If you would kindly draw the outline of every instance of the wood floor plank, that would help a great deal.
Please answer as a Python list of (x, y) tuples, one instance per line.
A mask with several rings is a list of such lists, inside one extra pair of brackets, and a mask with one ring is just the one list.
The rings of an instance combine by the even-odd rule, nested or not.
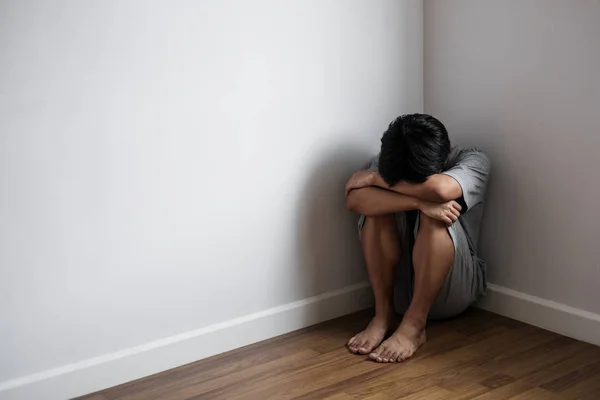
[(380, 364), (370, 361), (367, 357), (350, 354), (345, 345), (348, 339), (363, 328), (370, 318), (369, 311), (344, 317), (216, 356), (83, 397), (82, 400), (150, 400), (239, 399), (354, 400), (430, 399), (479, 400), (502, 399), (528, 400), (545, 399), (600, 399), (600, 348), (481, 310), (470, 310), (462, 316), (442, 322), (432, 322), (428, 330), (428, 341), (411, 359), (399, 364)]
[(570, 357), (559, 363), (549, 365), (521, 379), (533, 386), (541, 386), (557, 379), (578, 369), (583, 368), (600, 360), (600, 347), (587, 346), (581, 351), (575, 353)]
[(428, 388), (403, 397), (399, 397), (398, 399), (407, 400), (442, 400), (451, 398), (453, 394), (452, 392), (437, 386), (433, 386)]
[(322, 399), (325, 400), (355, 400), (355, 398), (347, 394), (342, 392), (343, 393), (338, 393), (332, 396), (330, 396)]
[(463, 386), (454, 390), (452, 390), (452, 394), (449, 398), (453, 400), (469, 400), (488, 392), (492, 389), (478, 384), (473, 384), (471, 385)]
[(516, 379), (510, 376), (502, 374), (497, 374), (480, 382), (480, 385), (484, 386), (492, 390), (506, 385), (511, 383), (515, 381)]
[(531, 389), (531, 387), (525, 383), (520, 381), (514, 381), (514, 382), (496, 389), (486, 392), (480, 395), (473, 398), (475, 400), (499, 400), (510, 399), (527, 391)]
[(562, 376), (541, 385), (542, 388), (552, 392), (562, 392), (571, 387), (588, 380), (597, 375), (600, 375), (600, 360), (596, 362), (576, 369), (567, 373)]
[(600, 397), (600, 373), (596, 373), (589, 376), (585, 380), (581, 380), (577, 383), (564, 389), (559, 393), (561, 397), (567, 400), (598, 400)]
[(562, 399), (562, 397), (554, 393), (548, 391), (539, 387), (535, 387), (522, 393), (516, 396), (510, 398), (510, 400), (558, 400)]
[[(452, 390), (456, 390), (462, 387), (472, 385), (492, 378), (500, 374), (501, 370), (495, 366), (495, 363), (515, 356), (542, 344), (544, 344), (559, 337), (558, 335), (530, 326), (526, 325), (522, 327), (513, 328), (509, 337), (515, 339), (507, 346), (502, 346), (501, 351), (494, 354), (487, 353), (489, 357), (471, 362), (460, 369), (459, 374), (444, 381), (440, 386)], [(491, 343), (501, 343), (493, 341)]]
[[(362, 399), (365, 400), (395, 400), (383, 393), (378, 393), (364, 398)], [(355, 399), (356, 399), (356, 397), (352, 397)]]
[(496, 362), (490, 363), (498, 372), (506, 374), (516, 378), (521, 378), (553, 364), (558, 363), (587, 347), (587, 344), (564, 337), (560, 337), (555, 340), (540, 345), (509, 358), (506, 358)]

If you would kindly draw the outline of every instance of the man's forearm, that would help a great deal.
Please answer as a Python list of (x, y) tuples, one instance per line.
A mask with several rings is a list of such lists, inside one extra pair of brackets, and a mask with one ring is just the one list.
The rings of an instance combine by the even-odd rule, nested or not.
[(347, 208), (352, 211), (367, 216), (377, 216), (406, 211), (419, 209), (422, 201), (415, 197), (393, 192), (389, 190), (385, 190), (377, 187), (366, 187), (360, 189), (352, 190), (347, 197)]
[(463, 194), (460, 186), (452, 177), (441, 174), (437, 174), (430, 176), (426, 182), (422, 183), (409, 183), (405, 181), (398, 182), (396, 185), (388, 186), (379, 174), (375, 174), (373, 185), (381, 188), (401, 194), (418, 198), (419, 199), (434, 202), (445, 202), (459, 198)]

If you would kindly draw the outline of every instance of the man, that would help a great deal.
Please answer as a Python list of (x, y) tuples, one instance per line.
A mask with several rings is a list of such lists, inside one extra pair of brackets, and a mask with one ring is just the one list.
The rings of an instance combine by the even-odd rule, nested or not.
[[(381, 151), (368, 170), (356, 172), (346, 184), (347, 208), (361, 215), (359, 223), (359, 235), (375, 299), (375, 316), (364, 330), (349, 340), (348, 347), (354, 353), (367, 354), (376, 362), (401, 362), (410, 357), (426, 341), (425, 326), (428, 318), (440, 319), (458, 315), (486, 292), (485, 265), (477, 256), (477, 243), (485, 190), (490, 167), (488, 158), (479, 150), (452, 148), (444, 125), (434, 117), (423, 114), (412, 114), (399, 117), (389, 125), (381, 140)], [(386, 341), (382, 340), (393, 326), (394, 312), (394, 298), (407, 300), (408, 305), (396, 310), (404, 314), (400, 325)], [(397, 281), (395, 272), (406, 277)], [(407, 262), (401, 263), (403, 256)]]

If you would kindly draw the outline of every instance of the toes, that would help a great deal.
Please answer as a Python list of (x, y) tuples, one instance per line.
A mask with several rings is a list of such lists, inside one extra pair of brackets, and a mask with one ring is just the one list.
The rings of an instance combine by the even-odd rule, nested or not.
[(398, 355), (397, 362), (402, 362), (406, 359), (405, 354), (405, 352), (403, 351)]
[(388, 349), (381, 355), (382, 360), (386, 363), (390, 362), (390, 360), (392, 352)]
[(370, 353), (373, 349), (374, 346), (367, 340), (359, 346), (357, 346), (358, 348), (359, 353), (364, 355)]
[(353, 343), (353, 348), (357, 349), (357, 350), (364, 346), (364, 340), (360, 339), (355, 340), (354, 345)]
[(382, 359), (379, 355), (375, 355), (371, 354), (370, 357), (372, 360), (380, 363), (384, 361)]
[(350, 339), (348, 343), (348, 347), (350, 351), (356, 354), (357, 353), (366, 354), (363, 350), (363, 349), (368, 341), (363, 339), (360, 335), (357, 335)]
[(356, 346), (354, 345), (355, 341), (355, 339), (353, 338), (348, 342), (347, 346), (351, 352), (356, 352)]
[(373, 360), (379, 362), (383, 362), (382, 353), (386, 352), (386, 348), (382, 346), (379, 346), (376, 350), (371, 353), (370, 353), (369, 357)]
[(356, 348), (363, 346), (365, 341), (362, 337), (357, 337), (354, 342), (354, 347), (358, 347)]
[(398, 352), (394, 351), (393, 353), (392, 351), (392, 354), (390, 358), (390, 362), (393, 363), (395, 363), (398, 357)]
[(356, 341), (356, 336), (352, 337), (348, 342), (348, 346), (352, 346)]

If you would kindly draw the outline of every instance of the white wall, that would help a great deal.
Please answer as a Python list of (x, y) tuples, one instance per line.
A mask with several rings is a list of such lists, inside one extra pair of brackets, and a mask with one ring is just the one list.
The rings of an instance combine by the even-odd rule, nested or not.
[(343, 187), (346, 178), (375, 152), (387, 123), (399, 113), (422, 111), (422, 5), (420, 1), (364, 0), (146, 1), (35, 1), (3, 0), (0, 9), (0, 383), (213, 324), (364, 281), (365, 277), (355, 235), (355, 218), (344, 210)]
[[(490, 281), (500, 286), (589, 312), (600, 313), (600, 220), (598, 170), (600, 139), (600, 2), (596, 0), (565, 1), (561, 0), (426, 0), (424, 12), (425, 80), (425, 111), (437, 115), (447, 126), (457, 144), (481, 147), (491, 156), (493, 166), (482, 239), (482, 254), (488, 263)], [(585, 315), (596, 320), (596, 329), (600, 333), (600, 317)]]

